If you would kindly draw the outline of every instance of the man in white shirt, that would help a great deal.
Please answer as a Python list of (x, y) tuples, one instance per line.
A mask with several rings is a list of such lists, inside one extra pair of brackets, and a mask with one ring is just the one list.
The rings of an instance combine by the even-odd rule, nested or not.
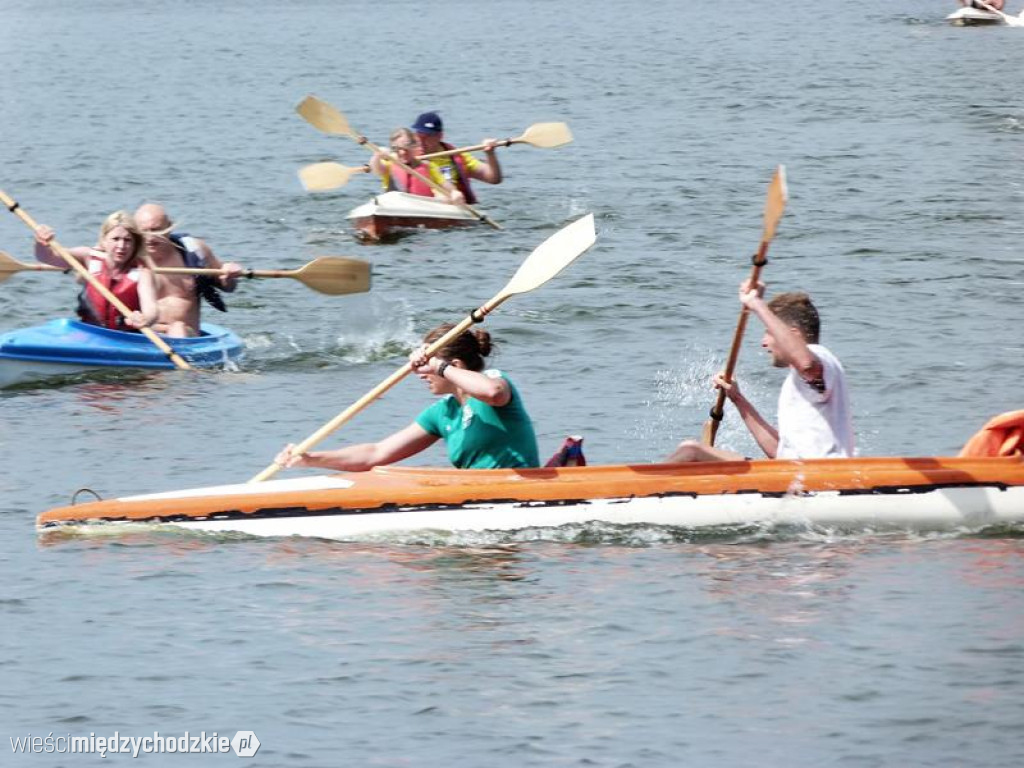
[[(795, 459), (850, 457), (854, 455), (854, 434), (845, 376), (841, 363), (827, 348), (818, 344), (820, 323), (817, 311), (807, 294), (797, 292), (780, 294), (768, 302), (763, 301), (764, 283), (752, 286), (748, 279), (740, 287), (739, 296), (741, 303), (761, 320), (766, 328), (761, 345), (771, 354), (774, 367), (791, 369), (779, 395), (778, 410), (778, 428), (772, 427), (743, 395), (735, 381), (727, 382), (721, 372), (714, 377), (715, 386), (724, 390), (753, 436), (768, 458)], [(668, 458), (666, 462), (741, 460), (741, 454), (685, 440)]]

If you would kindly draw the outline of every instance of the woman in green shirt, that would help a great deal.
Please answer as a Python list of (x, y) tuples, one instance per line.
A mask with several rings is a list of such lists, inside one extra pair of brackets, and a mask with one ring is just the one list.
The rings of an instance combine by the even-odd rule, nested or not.
[(321, 451), (295, 455), (290, 444), (277, 457), (276, 462), (285, 467), (314, 467), (350, 471), (366, 471), (376, 466), (394, 463), (419, 453), (441, 439), (445, 441), (449, 459), (455, 467), (477, 469), (535, 467), (540, 465), (536, 438), (531, 421), (516, 387), (500, 370), (484, 370), (484, 358), (490, 354), (492, 347), (489, 333), (484, 330), (465, 331), (431, 357), (425, 356), (426, 347), (454, 327), (444, 324), (425, 336), (424, 345), (409, 355), (413, 370), (440, 399), (422, 411), (413, 423), (378, 442), (354, 445), (331, 451)]

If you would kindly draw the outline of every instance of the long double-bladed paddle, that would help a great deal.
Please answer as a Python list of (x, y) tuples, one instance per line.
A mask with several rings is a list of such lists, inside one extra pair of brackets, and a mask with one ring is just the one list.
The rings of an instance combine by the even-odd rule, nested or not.
[[(784, 166), (779, 165), (769, 187), (764, 212), (764, 228), (759, 248), (752, 260), (753, 266), (749, 280), (752, 286), (756, 286), (762, 268), (767, 262), (767, 252), (783, 213), (787, 199), (787, 191)], [(702, 435), (702, 441), (705, 445), (713, 446), (717, 431), (724, 414), (723, 408), (726, 396), (725, 390), (720, 389), (715, 403), (710, 411), (710, 418), (705, 422)], [(724, 375), (726, 381), (731, 383), (737, 360), (749, 313), (745, 306), (740, 313)]]
[[(358, 143), (376, 152), (381, 152), (380, 148), (365, 137), (352, 129), (344, 115), (331, 105), (309, 94), (297, 107), (297, 112), (314, 127), (327, 134), (348, 136)], [(429, 177), (411, 168), (392, 156), (390, 161), (408, 173), (416, 177), (441, 194), (447, 196), (447, 191)], [(461, 203), (457, 206), (464, 209), (480, 221), (500, 230), (502, 227), (487, 216), (466, 203)]]
[[(130, 317), (132, 312), (124, 303), (105, 286), (77, 259), (53, 237), (48, 244), (51, 250), (58, 255), (87, 282), (94, 288), (126, 318)], [(178, 369), (191, 370), (191, 366), (172, 349), (167, 343), (148, 327), (139, 329)], [(40, 228), (29, 214), (22, 209), (19, 204), (0, 190), (0, 201), (13, 213), (35, 232)]]
[(371, 170), (369, 164), (358, 167), (345, 166), (337, 162), (327, 161), (305, 166), (298, 171), (300, 182), (307, 191), (323, 191), (335, 189), (344, 186), (354, 174), (368, 174)]
[[(555, 148), (573, 142), (573, 136), (567, 124), (563, 122), (534, 123), (518, 137), (500, 140), (493, 142), (494, 146), (506, 147), (513, 144), (524, 143), (540, 148)], [(433, 158), (445, 157), (467, 152), (479, 151), (484, 149), (489, 145), (481, 143), (474, 145), (441, 151), (417, 156), (417, 159), (421, 161)]]
[[(337, 257), (320, 257), (299, 268), (288, 270), (245, 270), (241, 276), (247, 278), (293, 278), (314, 290), (327, 295), (341, 295), (366, 292), (370, 289), (371, 277), (370, 264), (366, 261)], [(7, 280), (12, 274), (23, 271), (67, 272), (67, 269), (45, 264), (28, 264), (16, 260), (6, 253), (0, 250), (0, 282)], [(182, 274), (219, 276), (223, 274), (222, 269), (178, 267), (156, 267), (150, 271), (161, 274)]]
[[(555, 277), (594, 244), (596, 237), (593, 214), (588, 214), (552, 235), (534, 250), (502, 290), (490, 300), (472, 312), (462, 321), (426, 348), (426, 356), (431, 356), (475, 323), (483, 322), (488, 315), (510, 297), (535, 290)], [(406, 364), (294, 448), (294, 453), (301, 454), (308, 451), (412, 372), (411, 362)], [(273, 463), (248, 482), (258, 482), (268, 479), (281, 469), (280, 465)]]
[[(327, 161), (305, 166), (298, 171), (298, 176), (306, 191), (324, 191), (339, 188), (347, 184), (353, 175), (371, 172), (370, 166), (350, 167), (335, 162)], [(573, 137), (566, 123), (554, 122), (550, 123), (538, 123), (531, 126), (519, 137), (495, 141), (494, 146), (507, 146), (517, 143), (526, 143), (539, 148), (554, 148), (572, 142)], [(486, 144), (475, 145), (418, 156), (417, 160), (423, 160), (485, 149)]]

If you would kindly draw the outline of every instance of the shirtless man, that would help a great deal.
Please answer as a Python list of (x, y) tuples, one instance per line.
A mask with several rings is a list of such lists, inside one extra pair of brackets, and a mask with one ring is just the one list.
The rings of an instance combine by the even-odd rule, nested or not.
[(217, 291), (233, 292), (243, 269), (239, 264), (231, 262), (221, 263), (203, 240), (172, 232), (172, 223), (163, 207), (152, 202), (139, 207), (133, 216), (145, 239), (145, 254), (154, 267), (199, 267), (220, 269), (222, 274), (215, 277), (169, 274), (154, 274), (160, 316), (152, 328), (158, 332), (173, 337), (198, 336), (200, 328), (200, 297), (205, 298), (218, 309), (226, 311)]

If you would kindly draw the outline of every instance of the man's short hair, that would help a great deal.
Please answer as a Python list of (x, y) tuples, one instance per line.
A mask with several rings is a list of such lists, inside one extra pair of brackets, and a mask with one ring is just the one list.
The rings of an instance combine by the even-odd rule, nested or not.
[(802, 334), (807, 343), (818, 344), (820, 329), (820, 317), (808, 294), (801, 292), (789, 292), (775, 296), (768, 302), (768, 306), (777, 317), (790, 327), (796, 327)]

